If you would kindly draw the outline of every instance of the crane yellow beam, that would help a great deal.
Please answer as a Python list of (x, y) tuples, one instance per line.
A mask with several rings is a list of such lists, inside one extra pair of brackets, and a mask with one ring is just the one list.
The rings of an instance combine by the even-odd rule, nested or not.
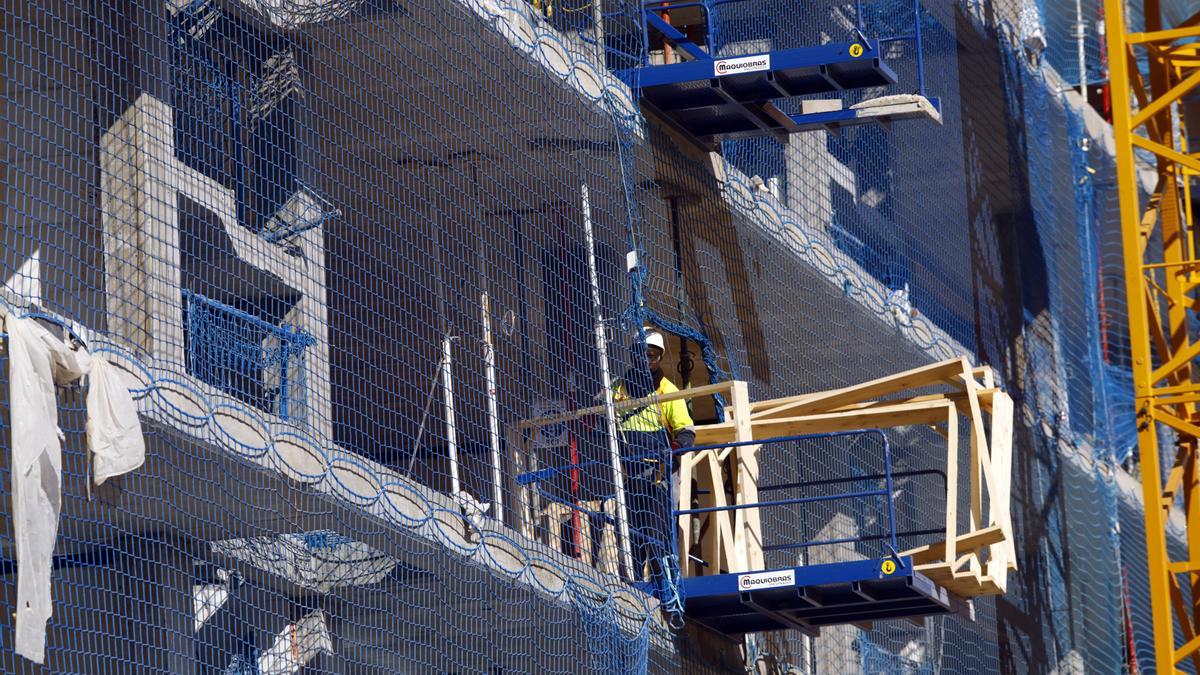
[[(1200, 472), (1197, 465), (1200, 429), (1197, 405), (1200, 400), (1200, 370), (1193, 364), (1200, 353), (1200, 338), (1189, 324), (1187, 312), (1198, 303), (1196, 241), (1190, 194), (1192, 177), (1200, 173), (1200, 160), (1186, 145), (1185, 133), (1176, 133), (1182, 122), (1181, 101), (1200, 89), (1196, 45), (1184, 41), (1200, 38), (1200, 13), (1175, 27), (1162, 26), (1159, 0), (1141, 0), (1146, 23), (1142, 32), (1130, 32), (1125, 13), (1127, 0), (1105, 0), (1108, 54), (1110, 61), (1114, 132), (1127, 298), (1147, 298), (1127, 303), (1136, 409), (1156, 671), (1171, 674), (1187, 659), (1200, 671), (1200, 509)], [(1183, 506), (1187, 527), (1185, 560), (1173, 560), (1167, 548), (1166, 523), (1175, 505)], [(1156, 189), (1143, 200), (1139, 188), (1136, 150), (1149, 153), (1158, 177)], [(1160, 427), (1175, 432), (1174, 448), (1159, 447)], [(1146, 78), (1138, 69), (1137, 57), (1144, 56), (1148, 71)], [(1171, 452), (1168, 475), (1163, 473), (1166, 453)]]

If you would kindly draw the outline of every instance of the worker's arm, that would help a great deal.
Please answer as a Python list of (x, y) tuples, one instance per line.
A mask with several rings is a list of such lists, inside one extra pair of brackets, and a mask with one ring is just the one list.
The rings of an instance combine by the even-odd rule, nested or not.
[(687, 410), (686, 401), (682, 400), (674, 400), (666, 403), (664, 411), (668, 427), (672, 432), (675, 445), (680, 448), (691, 447), (695, 441), (695, 432), (694, 423)]

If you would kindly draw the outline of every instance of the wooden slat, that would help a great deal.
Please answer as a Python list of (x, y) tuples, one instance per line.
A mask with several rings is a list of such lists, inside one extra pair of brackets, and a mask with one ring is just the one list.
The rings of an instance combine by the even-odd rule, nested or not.
[[(710, 524), (708, 536), (704, 542), (704, 556), (709, 565), (710, 573), (714, 574), (723, 569), (727, 569), (735, 562), (731, 557), (736, 548), (730, 511), (714, 511), (707, 514)], [(723, 473), (714, 453), (707, 453), (702, 463), (698, 465), (699, 473), (698, 488), (708, 490), (708, 501), (711, 506), (721, 508), (729, 505), (726, 498)]]
[[(1005, 540), (1003, 529), (1000, 525), (994, 525), (979, 530), (961, 535), (957, 538), (955, 548), (958, 553), (976, 551), (986, 546), (999, 543)], [(945, 540), (907, 550), (901, 553), (902, 556), (912, 556), (914, 563), (921, 564), (938, 560), (942, 560), (945, 553)]]
[(790, 410), (795, 416), (818, 411), (825, 411), (848, 404), (878, 398), (901, 391), (936, 385), (947, 379), (970, 370), (965, 358), (961, 357), (928, 365), (854, 386), (806, 395), (765, 410), (752, 406), (752, 410), (762, 415), (771, 415)]
[[(677, 553), (682, 575), (686, 577), (698, 576), (699, 566), (694, 564), (689, 554), (692, 546), (693, 528), (693, 515), (684, 515), (676, 518), (678, 548)], [(693, 468), (700, 458), (698, 454), (680, 456), (679, 464), (678, 502), (674, 506), (679, 509), (692, 509), (692, 488)]]
[(1013, 401), (1007, 393), (1001, 392), (994, 397), (991, 425), (992, 458), (995, 467), (993, 471), (996, 487), (996, 494), (989, 496), (994, 500), (995, 512), (999, 518), (998, 524), (1002, 526), (1007, 540), (1007, 550), (1003, 564), (988, 568), (988, 575), (996, 579), (1000, 586), (1005, 586), (1006, 572), (1016, 569), (1016, 551), (1011, 516), (1011, 490), (1012, 444), (1014, 409)]
[[(906, 398), (892, 399), (885, 401), (873, 400), (853, 403), (828, 409), (819, 412), (843, 412), (866, 409), (874, 406), (891, 405), (898, 405), (908, 403), (918, 403), (936, 400), (949, 400), (958, 403), (965, 403), (968, 395), (966, 391), (928, 394)], [(789, 408), (770, 408), (754, 415), (752, 419), (759, 420), (796, 416), (793, 410)], [(990, 411), (993, 397), (999, 390), (994, 388), (982, 389), (977, 392), (980, 403), (985, 411)]]
[[(953, 402), (940, 399), (926, 402), (895, 405), (884, 405), (862, 410), (752, 421), (753, 439), (758, 440), (798, 435), (927, 424), (931, 424), (944, 420), (948, 411), (954, 411)], [(700, 445), (711, 445), (733, 442), (735, 435), (732, 423), (725, 424), (697, 427), (696, 443)]]
[(956, 409), (950, 409), (946, 417), (947, 461), (945, 474), (946, 478), (946, 500), (945, 504), (946, 520), (944, 543), (946, 549), (944, 554), (947, 560), (954, 560), (957, 552), (957, 533), (958, 471), (958, 421)]
[[(765, 565), (762, 548), (761, 516), (758, 508), (737, 510), (734, 514), (734, 543), (737, 550), (732, 557), (742, 568), (729, 570), (739, 572), (763, 569)], [(755, 446), (739, 446), (736, 451), (733, 471), (734, 493), (738, 504), (752, 504), (759, 502), (758, 493), (759, 468), (757, 455), (759, 448)], [(739, 382), (732, 388), (730, 407), (733, 413), (734, 441), (739, 442), (753, 440), (752, 422), (749, 410), (748, 388), (744, 382)]]

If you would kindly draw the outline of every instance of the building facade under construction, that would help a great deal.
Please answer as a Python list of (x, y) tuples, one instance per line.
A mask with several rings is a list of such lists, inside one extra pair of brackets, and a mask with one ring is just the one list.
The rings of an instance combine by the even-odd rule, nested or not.
[[(7, 0), (0, 15), (0, 317), (0, 494), (0, 671), (11, 673), (406, 673), (761, 672), (767, 673), (1150, 672), (1155, 661), (1113, 135), (1100, 4), (1018, 0), (315, 0)], [(1167, 549), (1186, 549), (1184, 517), (1168, 503)], [(1161, 3), (1182, 22), (1186, 2)]]

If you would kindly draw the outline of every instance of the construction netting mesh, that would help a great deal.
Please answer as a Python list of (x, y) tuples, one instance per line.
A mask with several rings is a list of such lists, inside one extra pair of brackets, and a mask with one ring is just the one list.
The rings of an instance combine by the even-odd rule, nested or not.
[[(1134, 445), (1111, 149), (1102, 120), (1065, 89), (1056, 40), (1044, 59), (1029, 34), (1061, 35), (1063, 19), (1031, 0), (710, 1), (712, 33), (696, 39), (722, 57), (879, 37), (896, 85), (843, 94), (845, 103), (921, 89), (940, 100), (941, 118), (725, 142), (710, 155), (639, 110), (636, 93), (613, 72), (664, 61), (664, 45), (646, 37), (641, 3), (622, 0), (165, 0), (5, 2), (0, 6), (2, 301), (7, 329), (2, 442), (12, 449), (24, 398), (11, 394), (13, 334), (113, 363), (133, 397), (145, 441), (145, 463), (98, 486), (88, 444), (97, 374), (49, 387), (54, 403), (35, 421), (50, 431), (40, 483), (58, 523), (46, 567), (53, 601), (43, 651), (8, 610), (0, 618), (0, 668), (5, 672), (662, 672), (769, 668), (781, 672), (1120, 672), (1126, 663), (1150, 664), (1140, 501), (1122, 467)], [(684, 605), (671, 507), (670, 434), (610, 409), (613, 397), (652, 393), (646, 327), (664, 332), (663, 372), (680, 389), (736, 377), (759, 399), (848, 385), (959, 354), (993, 366), (1018, 403), (1013, 506), (1019, 568), (1006, 596), (976, 600), (972, 614), (829, 628), (813, 638), (791, 630), (725, 641), (678, 623)], [(945, 513), (933, 431), (795, 440), (763, 452), (763, 485), (791, 497), (817, 484), (877, 490), (884, 447), (895, 464), (894, 516), (904, 544), (926, 542)], [(826, 503), (763, 514), (769, 565), (808, 564), (876, 556), (879, 503)], [(23, 463), (3, 461), (3, 606), (31, 596), (18, 582), (28, 529), (14, 501), (34, 486)], [(678, 413), (696, 426), (723, 421), (723, 399), (695, 398)]]

